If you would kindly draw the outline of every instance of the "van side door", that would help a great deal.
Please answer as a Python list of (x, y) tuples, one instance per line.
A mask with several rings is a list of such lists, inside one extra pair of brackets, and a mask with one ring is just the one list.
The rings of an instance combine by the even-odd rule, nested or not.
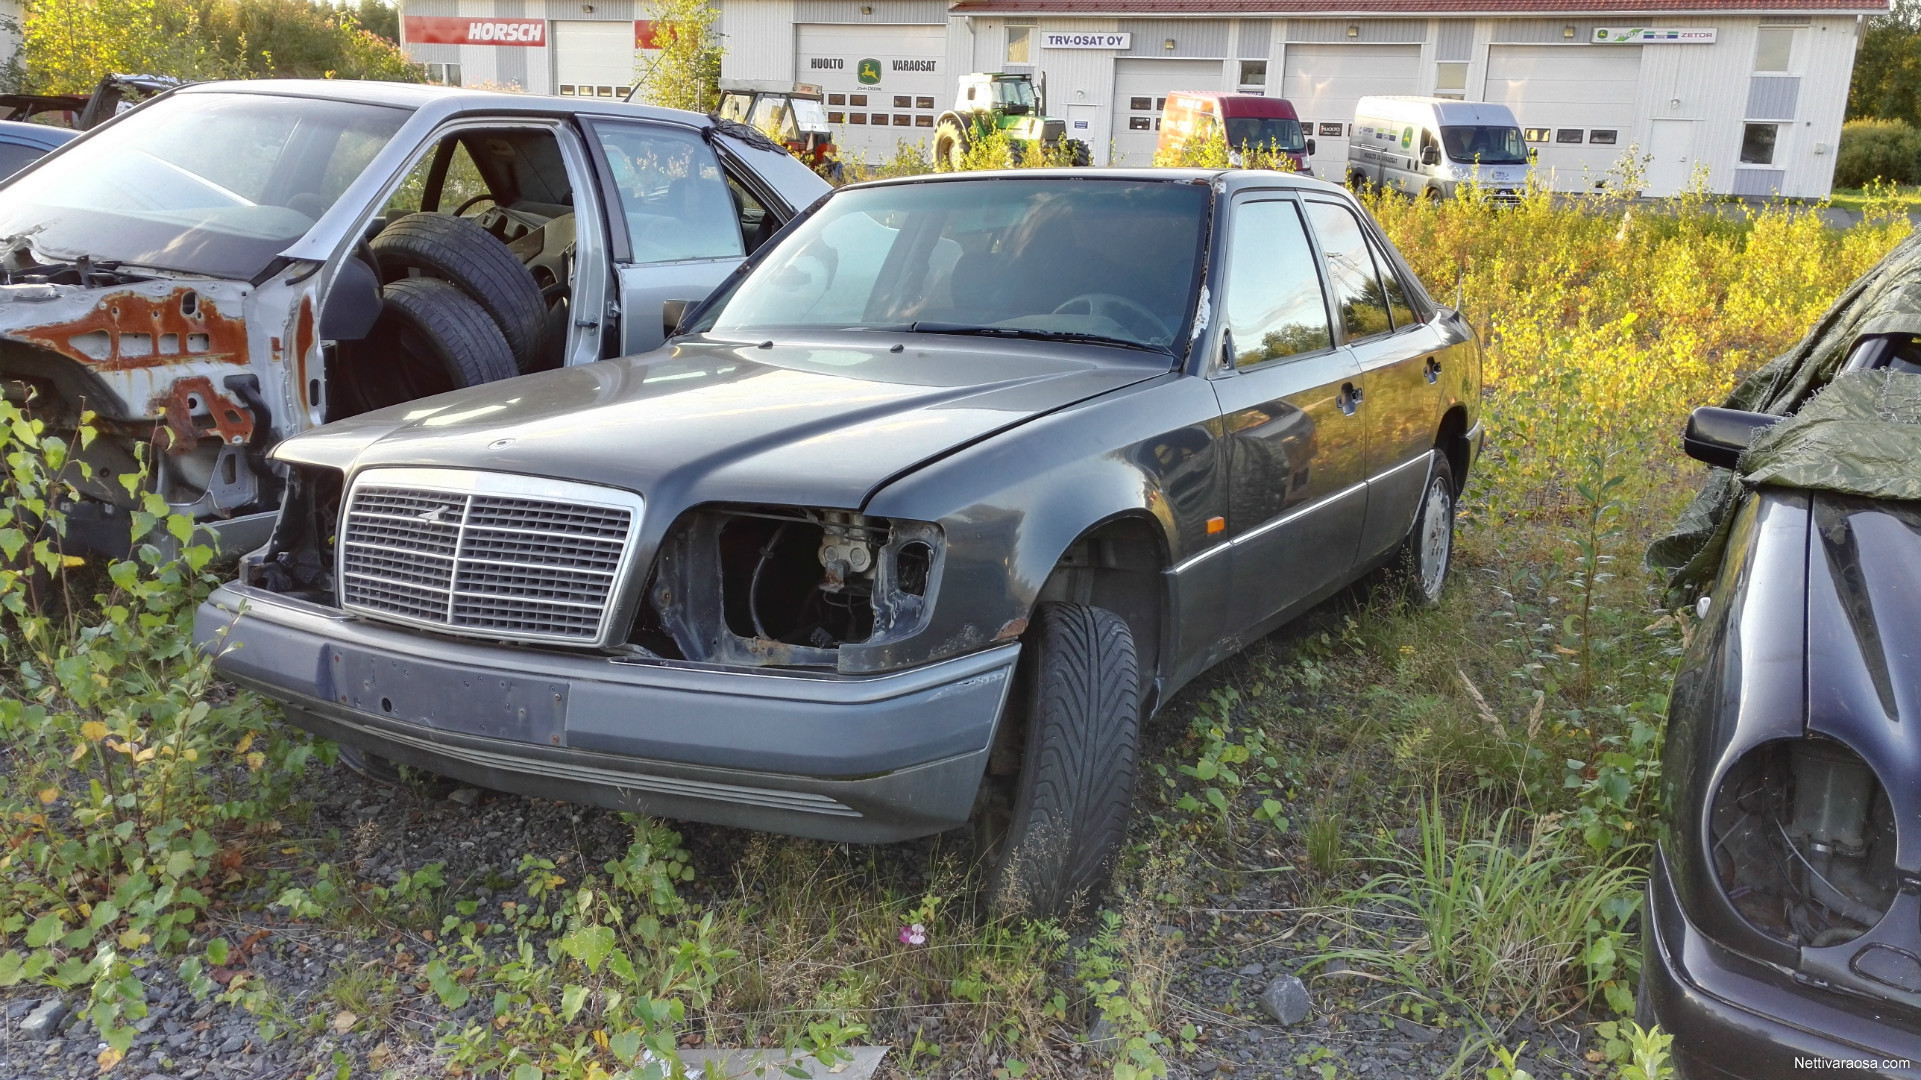
[(1221, 410), (1230, 484), (1225, 530), (1232, 545), (1234, 587), (1225, 628), (1230, 635), (1261, 632), (1271, 621), (1339, 588), (1353, 564), (1365, 513), (1365, 420), (1359, 413), (1361, 373), (1352, 355), (1335, 337), (1317, 252), (1309, 236), (1298, 200), (1281, 193), (1256, 191), (1237, 196), (1232, 203), (1222, 288), (1223, 345), (1212, 379)]
[(1425, 486), (1438, 428), (1441, 401), (1439, 332), (1418, 316), (1410, 304), (1409, 293), (1374, 234), (1354, 207), (1335, 199), (1310, 198), (1304, 206), (1322, 252), (1348, 344), (1365, 380), (1366, 471), (1368, 478), (1368, 506), (1356, 556), (1366, 563), (1398, 542), (1411, 526), (1414, 508)]

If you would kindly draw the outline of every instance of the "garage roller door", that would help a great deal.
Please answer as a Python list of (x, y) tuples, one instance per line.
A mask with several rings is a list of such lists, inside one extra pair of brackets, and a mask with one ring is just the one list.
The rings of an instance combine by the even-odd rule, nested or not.
[(1307, 134), (1317, 139), (1316, 153), (1309, 164), (1315, 175), (1338, 182), (1344, 181), (1348, 137), (1358, 99), (1368, 95), (1411, 95), (1419, 92), (1420, 46), (1391, 44), (1289, 44), (1285, 48), (1282, 91), (1293, 105)]
[(1538, 152), (1537, 168), (1547, 175), (1556, 190), (1580, 190), (1600, 181), (1633, 141), (1636, 99), (1640, 81), (1641, 46), (1542, 46), (1498, 45), (1490, 46), (1485, 101), (1508, 104)]
[(1223, 87), (1223, 60), (1169, 60), (1122, 58), (1115, 61), (1115, 100), (1111, 131), (1113, 157), (1109, 164), (1132, 166), (1151, 166), (1158, 141), (1158, 125), (1167, 94), (1177, 91), (1220, 91)]
[(556, 21), (553, 25), (553, 40), (556, 93), (567, 96), (583, 96), (622, 99), (636, 80), (635, 28), (631, 21), (576, 21)]
[[(935, 119), (952, 104), (956, 76), (946, 70), (946, 26), (907, 25), (804, 25), (797, 26), (797, 79), (820, 85), (827, 96), (826, 110), (844, 159), (878, 163), (892, 156), (901, 140), (931, 146)], [(870, 81), (862, 82), (863, 64)]]

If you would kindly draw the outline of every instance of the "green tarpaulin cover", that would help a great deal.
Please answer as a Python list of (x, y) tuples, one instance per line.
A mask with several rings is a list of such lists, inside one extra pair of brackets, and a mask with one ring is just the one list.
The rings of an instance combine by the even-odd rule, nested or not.
[(1883, 498), (1921, 500), (1921, 376), (1884, 372), (1859, 372), (1835, 377), (1857, 339), (1870, 334), (1921, 334), (1921, 232), (1904, 240), (1873, 269), (1856, 281), (1795, 346), (1745, 378), (1721, 405), (1728, 408), (1792, 417), (1757, 436), (1735, 471), (1715, 469), (1670, 533), (1649, 546), (1648, 565), (1667, 573), (1669, 604), (1689, 603), (1713, 580), (1721, 561), (1733, 512), (1749, 489), (1764, 484), (1840, 492)]

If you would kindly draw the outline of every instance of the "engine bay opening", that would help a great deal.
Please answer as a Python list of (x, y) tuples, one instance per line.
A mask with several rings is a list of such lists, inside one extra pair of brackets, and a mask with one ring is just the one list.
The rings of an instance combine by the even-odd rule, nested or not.
[(1730, 770), (1711, 807), (1712, 859), (1719, 882), (1736, 909), (1761, 932), (1795, 946), (1824, 947), (1850, 942), (1874, 927), (1892, 906), (1898, 887), (1895, 859), (1896, 828), (1891, 803), (1869, 764), (1839, 742), (1809, 739), (1768, 744), (1747, 755)]
[(874, 630), (874, 577), (879, 549), (887, 542), (888, 530), (850, 512), (826, 511), (814, 515), (736, 514), (726, 520), (720, 530), (721, 593), (726, 626), (740, 638), (824, 649), (869, 639)]
[(281, 509), (263, 557), (256, 563), (242, 565), (249, 585), (327, 606), (337, 606), (334, 575), (336, 537), (346, 478), (338, 469), (298, 466), (290, 470)]

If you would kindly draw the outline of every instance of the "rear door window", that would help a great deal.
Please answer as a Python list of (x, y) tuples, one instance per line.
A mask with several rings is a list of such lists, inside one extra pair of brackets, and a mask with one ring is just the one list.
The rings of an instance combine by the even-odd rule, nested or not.
[(1360, 222), (1348, 207), (1317, 201), (1306, 203), (1307, 214), (1322, 248), (1329, 279), (1349, 343), (1390, 332), (1392, 327), (1386, 290), (1376, 269)]

